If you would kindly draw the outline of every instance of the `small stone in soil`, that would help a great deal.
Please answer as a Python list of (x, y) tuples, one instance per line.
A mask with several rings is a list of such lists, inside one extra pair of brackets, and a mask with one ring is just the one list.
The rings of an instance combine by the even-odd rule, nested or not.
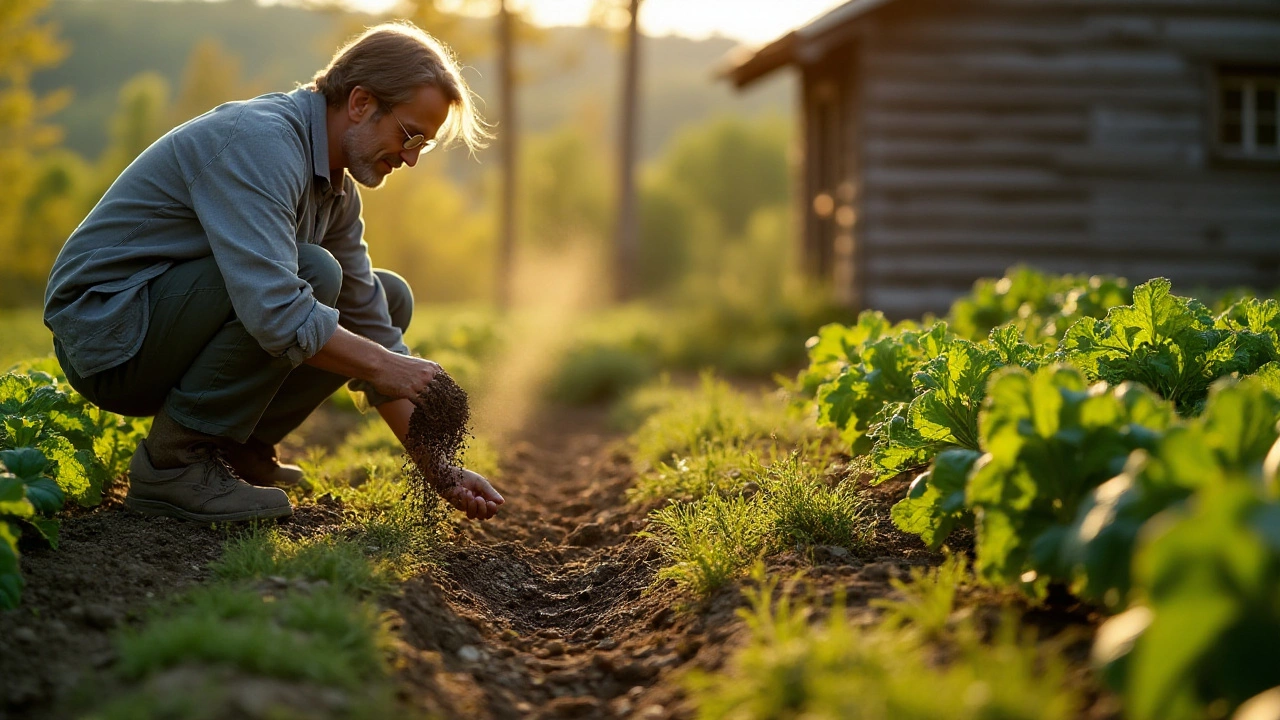
[(465, 662), (472, 663), (479, 662), (481, 659), (481, 654), (479, 650), (470, 645), (464, 645), (458, 649), (457, 654), (460, 659)]

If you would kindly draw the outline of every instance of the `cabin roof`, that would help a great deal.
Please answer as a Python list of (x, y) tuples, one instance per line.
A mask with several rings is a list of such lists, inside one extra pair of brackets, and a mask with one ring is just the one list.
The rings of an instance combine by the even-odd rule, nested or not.
[(810, 55), (821, 55), (821, 49), (852, 22), (892, 0), (850, 0), (805, 25), (792, 31), (759, 48), (737, 47), (727, 55), (719, 74), (729, 79), (738, 88), (742, 88), (779, 68), (792, 63), (805, 63), (819, 58)]

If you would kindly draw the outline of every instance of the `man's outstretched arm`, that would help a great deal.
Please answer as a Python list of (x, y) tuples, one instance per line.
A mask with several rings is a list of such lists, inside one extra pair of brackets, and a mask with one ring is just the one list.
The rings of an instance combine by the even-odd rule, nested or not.
[[(395, 353), (370, 340), (339, 326), (327, 343), (306, 362), (320, 369), (368, 381), (378, 393), (395, 398), (376, 407), (380, 415), (403, 445), (408, 437), (409, 421), (415, 406), (410, 398), (417, 398), (440, 370), (439, 365), (431, 361)], [(454, 468), (459, 477), (456, 484), (444, 494), (446, 500), (473, 519), (484, 520), (494, 516), (504, 500), (486, 479), (474, 472), (460, 468)]]
[[(442, 496), (455, 507), (467, 513), (468, 518), (486, 520), (497, 514), (498, 508), (505, 500), (484, 477), (472, 471), (461, 468), (452, 468), (457, 475), (457, 482)], [(406, 399), (396, 399), (377, 406), (378, 412), (402, 444), (406, 444), (410, 419), (415, 407), (413, 403)]]

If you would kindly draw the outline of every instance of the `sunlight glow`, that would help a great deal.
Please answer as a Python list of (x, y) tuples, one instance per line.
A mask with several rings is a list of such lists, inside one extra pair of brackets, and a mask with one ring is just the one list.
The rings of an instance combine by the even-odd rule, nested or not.
[[(766, 43), (842, 4), (846, 0), (790, 0), (786, 3), (775, 0), (644, 0), (641, 6), (641, 32), (650, 36), (677, 35), (697, 39), (719, 34), (752, 45)], [(593, 0), (511, 0), (511, 8), (525, 12), (535, 24), (546, 26), (581, 25), (586, 22)], [(383, 12), (395, 5), (395, 0), (346, 0), (351, 8), (372, 12)], [(464, 4), (476, 7), (476, 3), (465, 0), (448, 0), (440, 6), (462, 10)]]

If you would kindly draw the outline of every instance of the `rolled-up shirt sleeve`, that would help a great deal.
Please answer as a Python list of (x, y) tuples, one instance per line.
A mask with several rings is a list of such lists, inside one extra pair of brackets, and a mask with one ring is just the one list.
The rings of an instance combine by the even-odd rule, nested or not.
[[(349, 176), (344, 181), (344, 202), (340, 204), (321, 244), (340, 262), (343, 273), (342, 287), (337, 302), (342, 327), (371, 340), (394, 352), (404, 355), (410, 354), (400, 329), (391, 321), (385, 290), (375, 276), (365, 240), (360, 197)], [(393, 399), (378, 393), (366, 380), (354, 379), (349, 384), (350, 390), (364, 393), (369, 406), (376, 406)]]
[(302, 193), (307, 192), (310, 169), (309, 151), (295, 132), (282, 123), (255, 123), (242, 116), (218, 154), (198, 171), (189, 186), (194, 211), (206, 233), (213, 255), (224, 278), (234, 310), (250, 335), (272, 356), (286, 356), (296, 366), (315, 354), (332, 336), (339, 324), (339, 311), (315, 300), (310, 285), (299, 277), (296, 239), (297, 209)]

